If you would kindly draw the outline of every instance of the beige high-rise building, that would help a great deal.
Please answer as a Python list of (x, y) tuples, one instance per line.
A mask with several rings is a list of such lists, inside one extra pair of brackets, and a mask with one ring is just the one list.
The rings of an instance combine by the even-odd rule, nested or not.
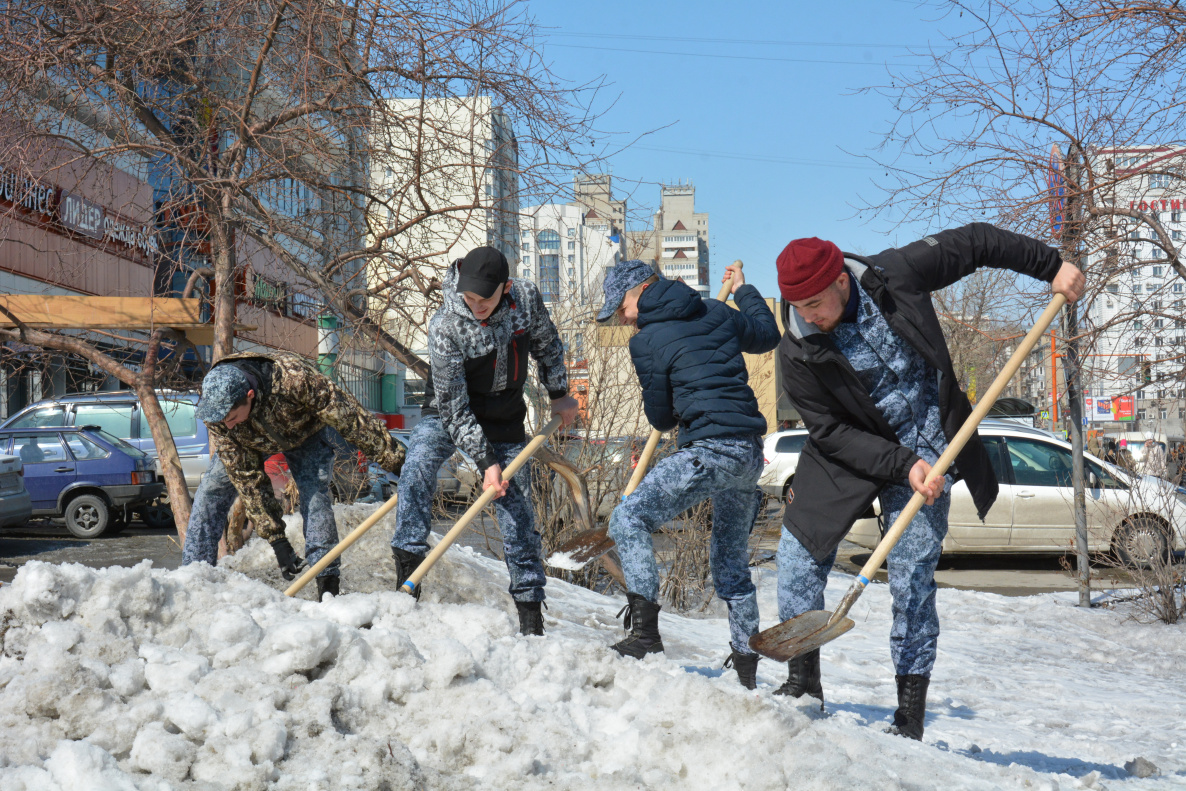
[(690, 183), (661, 185), (661, 204), (654, 216), (653, 227), (649, 230), (629, 232), (627, 256), (652, 262), (667, 279), (680, 279), (706, 297), (711, 297), (709, 279), (709, 213), (695, 211), (695, 187)]

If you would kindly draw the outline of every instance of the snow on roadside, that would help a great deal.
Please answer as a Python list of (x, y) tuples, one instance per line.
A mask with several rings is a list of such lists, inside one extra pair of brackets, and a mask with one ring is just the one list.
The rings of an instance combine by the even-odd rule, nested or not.
[[(550, 579), (545, 638), (519, 638), (503, 565), (455, 546), (430, 573), (421, 602), (395, 591), (388, 548), (392, 521), (387, 519), (346, 552), (342, 596), (326, 603), (286, 598), (269, 548), (258, 540), (215, 569), (202, 565), (171, 571), (28, 563), (0, 594), (0, 782), (3, 791), (216, 789), (535, 788), (889, 788), (1030, 789), (1186, 787), (1179, 731), (1186, 714), (1186, 634), (1181, 627), (1137, 624), (1117, 612), (1082, 612), (1064, 595), (1015, 599), (944, 589), (939, 593), (944, 630), (932, 685), (926, 739), (922, 745), (880, 733), (894, 706), (893, 676), (888, 657), (888, 592), (874, 584), (853, 609), (858, 627), (823, 650), (828, 711), (771, 695), (786, 669), (766, 660), (759, 665), (759, 690), (747, 692), (720, 665), (728, 652), (723, 619), (660, 616), (667, 655), (638, 662), (617, 657), (605, 647), (620, 636), (619, 601)], [(764, 625), (775, 621), (773, 572), (759, 574)], [(1155, 763), (1162, 776), (1130, 778), (1121, 766), (1139, 754)], [(372, 509), (356, 506), (337, 509), (343, 536)], [(828, 593), (832, 604), (850, 580), (837, 574)], [(299, 548), (299, 520), (290, 520), (289, 536)]]

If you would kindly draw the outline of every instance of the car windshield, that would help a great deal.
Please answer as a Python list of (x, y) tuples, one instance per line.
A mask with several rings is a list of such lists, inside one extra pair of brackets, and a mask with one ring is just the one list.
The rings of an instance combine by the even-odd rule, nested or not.
[(92, 429), (92, 433), (100, 437), (126, 454), (134, 458), (146, 458), (147, 454), (105, 430), (100, 429), (96, 431)]

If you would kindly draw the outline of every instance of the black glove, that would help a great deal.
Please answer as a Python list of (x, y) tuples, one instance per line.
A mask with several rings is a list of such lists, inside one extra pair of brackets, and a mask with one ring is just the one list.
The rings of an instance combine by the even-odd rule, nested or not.
[(297, 555), (294, 549), (286, 538), (282, 537), (271, 544), (283, 577), (287, 580), (293, 580), (305, 566), (305, 561)]

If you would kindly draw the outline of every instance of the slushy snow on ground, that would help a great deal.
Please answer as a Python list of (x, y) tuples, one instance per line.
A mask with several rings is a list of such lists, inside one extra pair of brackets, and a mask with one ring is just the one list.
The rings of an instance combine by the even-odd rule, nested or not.
[[(4, 791), (164, 791), (168, 789), (625, 789), (1186, 789), (1186, 631), (1181, 627), (1138, 623), (1122, 611), (1078, 609), (1069, 594), (1013, 598), (943, 588), (938, 595), (943, 627), (923, 744), (882, 733), (896, 703), (888, 653), (889, 597), (885, 585), (872, 584), (852, 610), (858, 626), (822, 652), (827, 714), (811, 701), (773, 697), (786, 666), (761, 661), (757, 691), (745, 691), (721, 665), (727, 654), (727, 627), (719, 609), (703, 617), (660, 616), (667, 656), (621, 659), (606, 647), (619, 638), (621, 601), (550, 579), (545, 638), (520, 638), (502, 564), (455, 546), (429, 574), (421, 602), (393, 589), (389, 517), (346, 553), (342, 597), (316, 604), (311, 584), (298, 599), (287, 599), (269, 547), (257, 540), (216, 569), (201, 564), (174, 571), (28, 563), (0, 594), (0, 788)], [(776, 622), (774, 571), (758, 572), (764, 626)], [(337, 509), (343, 535), (374, 508), (354, 505)], [(1161, 773), (1138, 779), (1122, 767), (1140, 755)], [(827, 593), (833, 606), (851, 581), (837, 573)], [(300, 548), (299, 520), (289, 518), (289, 537)]]

